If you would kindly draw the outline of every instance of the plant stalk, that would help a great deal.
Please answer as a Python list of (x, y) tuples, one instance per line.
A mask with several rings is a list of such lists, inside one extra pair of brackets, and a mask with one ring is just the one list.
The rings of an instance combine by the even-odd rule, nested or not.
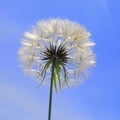
[(53, 83), (54, 71), (54, 63), (52, 63), (52, 68), (51, 73), (52, 71), (51, 75), (50, 88), (49, 99), (49, 103), (48, 116), (48, 120), (51, 120), (51, 113), (52, 101), (52, 95)]

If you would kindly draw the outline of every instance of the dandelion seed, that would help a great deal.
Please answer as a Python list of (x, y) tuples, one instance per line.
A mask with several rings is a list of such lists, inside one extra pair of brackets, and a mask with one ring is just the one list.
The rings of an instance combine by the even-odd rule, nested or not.
[[(30, 75), (34, 68), (34, 75), (37, 76), (40, 81), (42, 81), (42, 84), (51, 84), (49, 79), (51, 68), (50, 69), (51, 64), (47, 69), (46, 71), (46, 75), (43, 82), (43, 77), (42, 75), (43, 69), (47, 61), (48, 61), (54, 56), (56, 57), (56, 61), (59, 62), (60, 72), (59, 70), (60, 74), (59, 78), (57, 76), (56, 79), (56, 85), (58, 90), (59, 88), (59, 82), (58, 78), (61, 82), (61, 87), (65, 86), (66, 80), (69, 86), (71, 86), (75, 84), (71, 84), (70, 79), (71, 79), (78, 84), (85, 79), (86, 75), (85, 73), (84, 75), (84, 71), (87, 71), (90, 67), (94, 65), (95, 61), (94, 53), (93, 53), (91, 48), (96, 44), (89, 39), (90, 34), (86, 29), (86, 28), (79, 24), (69, 20), (65, 19), (49, 19), (47, 20), (43, 20), (38, 22), (36, 26), (34, 26), (32, 30), (29, 32), (25, 32), (25, 38), (21, 41), (22, 46), (20, 50), (19, 51), (19, 57), (21, 61), (21, 65), (25, 71), (27, 71)], [(66, 72), (71, 70), (73, 72), (68, 73), (65, 79), (64, 70), (62, 66), (63, 64)], [(60, 65), (60, 61), (61, 59), (61, 63)]]

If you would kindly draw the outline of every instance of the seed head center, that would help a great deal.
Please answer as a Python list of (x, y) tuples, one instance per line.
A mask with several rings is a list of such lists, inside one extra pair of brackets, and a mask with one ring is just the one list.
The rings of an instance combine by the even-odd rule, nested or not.
[(63, 63), (61, 64), (66, 64), (68, 61), (68, 53), (66, 49), (64, 44), (61, 44), (57, 47), (56, 45), (50, 44), (49, 49), (47, 46), (45, 52), (43, 52), (43, 60), (48, 60), (53, 59), (54, 63), (56, 61), (60, 61)]

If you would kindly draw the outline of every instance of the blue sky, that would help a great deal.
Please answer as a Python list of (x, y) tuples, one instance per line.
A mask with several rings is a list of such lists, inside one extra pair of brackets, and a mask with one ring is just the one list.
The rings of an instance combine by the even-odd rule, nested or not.
[(39, 88), (34, 88), (37, 84), (34, 79), (30, 77), (25, 75), (19, 66), (18, 61), (18, 56), (17, 54), (20, 47), (20, 41), (23, 37), (23, 33), (28, 30), (39, 20), (46, 18), (57, 18), (55, 17), (66, 18), (76, 21), (86, 26), (88, 30), (92, 34), (91, 38), (96, 42), (96, 46), (94, 47), (94, 51), (96, 55), (96, 61), (97, 59), (96, 67), (92, 69), (91, 73), (88, 79), (82, 84), (77, 87), (69, 88), (65, 89), (61, 92), (56, 94), (54, 91), (53, 95), (52, 120), (120, 120), (120, 62), (120, 35), (119, 31), (120, 23), (120, 13), (119, 15), (120, 7), (120, 0), (18, 0), (0, 0), (0, 120), (47, 120), (48, 104), (49, 91), (49, 87), (42, 86)]

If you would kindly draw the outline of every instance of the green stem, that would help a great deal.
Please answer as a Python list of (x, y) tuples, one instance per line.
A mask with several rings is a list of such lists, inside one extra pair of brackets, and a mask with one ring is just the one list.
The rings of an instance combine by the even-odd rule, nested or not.
[(51, 120), (51, 112), (52, 100), (52, 95), (53, 83), (54, 71), (54, 63), (52, 63), (52, 68), (51, 73), (52, 71), (51, 75), (50, 88), (49, 99), (49, 103), (48, 116), (48, 120)]

